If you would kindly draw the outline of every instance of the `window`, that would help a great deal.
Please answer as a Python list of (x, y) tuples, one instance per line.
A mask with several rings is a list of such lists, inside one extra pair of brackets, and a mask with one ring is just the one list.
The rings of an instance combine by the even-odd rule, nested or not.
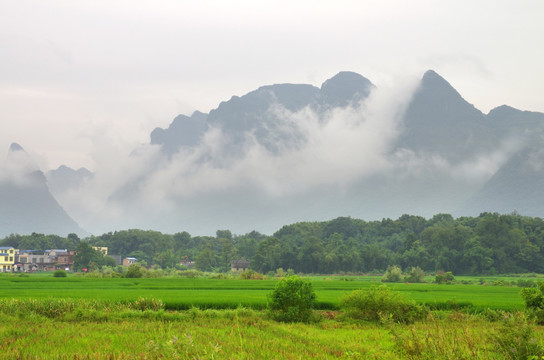
[(13, 257), (9, 257), (9, 260), (10, 262), (13, 261)]
[(8, 259), (8, 256), (5, 256), (5, 260), (7, 263)]

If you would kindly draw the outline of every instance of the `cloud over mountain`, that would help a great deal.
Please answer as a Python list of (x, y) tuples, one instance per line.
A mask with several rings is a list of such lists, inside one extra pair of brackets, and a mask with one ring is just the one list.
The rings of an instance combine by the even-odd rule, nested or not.
[[(304, 84), (280, 84), (264, 86), (241, 97), (232, 97), (207, 114), (199, 112), (177, 116), (167, 128), (157, 128), (150, 133), (150, 142), (125, 153), (103, 146), (93, 175), (61, 167), (47, 176), (56, 196), (66, 209), (87, 228), (98, 233), (124, 228), (151, 228), (169, 232), (186, 230), (198, 234), (211, 234), (222, 227), (241, 232), (253, 230), (272, 232), (282, 225), (298, 221), (326, 219), (346, 215), (368, 219), (399, 216), (405, 213), (428, 216), (444, 211), (460, 215), (495, 210), (487, 200), (487, 193), (497, 197), (497, 190), (516, 193), (509, 184), (514, 170), (506, 171), (514, 163), (534, 164), (533, 169), (540, 169), (538, 134), (542, 134), (544, 114), (523, 112), (502, 105), (486, 115), (469, 103), (444, 79), (433, 71), (427, 71), (422, 78), (399, 82), (389, 87), (376, 87), (367, 79), (356, 73), (342, 72), (323, 83), (320, 88)], [(538, 176), (532, 176), (522, 186), (536, 190), (542, 184)], [(505, 201), (499, 211), (506, 211), (516, 203)]]

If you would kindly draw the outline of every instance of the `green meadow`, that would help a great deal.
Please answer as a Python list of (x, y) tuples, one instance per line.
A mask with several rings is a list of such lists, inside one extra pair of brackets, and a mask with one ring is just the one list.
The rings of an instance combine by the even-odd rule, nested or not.
[(409, 324), (394, 323), (386, 319), (377, 323), (352, 321), (344, 317), (339, 307), (341, 298), (355, 290), (381, 284), (378, 277), (310, 277), (318, 302), (314, 321), (306, 324), (275, 322), (266, 313), (267, 297), (277, 283), (277, 279), (255, 280), (196, 278), (96, 278), (70, 275), (66, 278), (54, 278), (50, 273), (26, 276), (8, 275), (0, 276), (0, 340), (0, 359), (315, 359), (541, 359), (544, 354), (544, 327), (532, 323), (522, 310), (524, 306), (518, 286), (477, 285), (479, 279), (466, 278), (463, 284), (441, 285), (429, 283), (415, 284), (396, 283), (386, 285), (418, 303), (425, 304), (432, 310), (426, 319)]
[[(218, 309), (233, 309), (241, 306), (257, 309), (265, 308), (267, 304), (267, 296), (274, 287), (276, 280), (254, 280), (191, 278), (93, 278), (73, 276), (62, 278), (46, 277), (42, 275), (26, 277), (12, 276), (0, 276), (0, 298), (32, 298), (37, 299), (52, 298), (91, 299), (115, 302), (140, 298), (151, 298), (160, 299), (168, 310), (181, 310), (196, 307), (203, 309), (211, 308)], [(421, 304), (425, 304), (432, 308), (440, 309), (444, 308), (467, 307), (478, 311), (487, 309), (522, 310), (524, 305), (519, 293), (521, 288), (514, 286), (489, 286), (470, 284), (464, 285), (460, 284), (442, 285), (427, 283), (413, 284), (395, 283), (388, 286)], [(373, 285), (382, 284), (377, 277), (314, 277), (310, 279), (316, 292), (319, 309), (336, 310), (341, 297), (354, 290), (367, 288)]]

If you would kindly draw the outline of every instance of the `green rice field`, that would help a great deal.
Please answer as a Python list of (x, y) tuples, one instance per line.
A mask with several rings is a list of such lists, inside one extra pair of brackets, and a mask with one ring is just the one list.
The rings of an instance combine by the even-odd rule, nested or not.
[[(193, 278), (140, 278), (136, 279), (120, 278), (92, 278), (72, 276), (65, 278), (46, 277), (42, 275), (26, 277), (10, 276), (0, 276), (0, 298), (33, 298), (38, 299), (51, 298), (88, 299), (110, 301), (115, 302), (140, 298), (153, 298), (162, 300), (166, 309), (175, 310), (189, 309), (190, 307), (223, 309), (241, 306), (257, 309), (266, 308), (267, 296), (274, 287), (276, 280), (249, 280)], [(472, 285), (441, 285), (429, 283), (413, 284), (395, 283), (388, 286), (421, 304), (426, 304), (433, 308), (454, 308), (458, 306), (471, 308), (477, 311), (485, 309), (520, 310), (524, 305), (519, 293), (521, 288), (514, 286), (494, 286)], [(376, 277), (357, 277), (345, 282), (345, 279), (331, 277), (325, 278), (314, 277), (311, 280), (317, 296), (318, 308), (333, 310), (337, 308), (340, 298), (351, 291), (381, 284)]]

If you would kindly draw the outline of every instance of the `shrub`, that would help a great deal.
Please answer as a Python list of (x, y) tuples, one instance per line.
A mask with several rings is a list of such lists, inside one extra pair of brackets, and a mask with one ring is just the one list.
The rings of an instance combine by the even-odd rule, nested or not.
[(506, 314), (503, 318), (501, 326), (494, 337), (495, 343), (495, 349), (502, 355), (504, 359), (540, 359), (544, 352), (544, 348), (539, 344), (537, 336), (534, 333), (534, 328), (527, 318), (525, 314), (521, 312), (510, 314)]
[(524, 301), (527, 309), (536, 319), (539, 324), (544, 324), (544, 282), (540, 281), (538, 283), (538, 287), (534, 288), (525, 288), (520, 291), (520, 294)]
[(259, 273), (255, 271), (250, 269), (247, 269), (240, 273), (240, 278), (243, 279), (262, 280), (264, 279), (264, 275)]
[(67, 277), (67, 274), (65, 270), (60, 269), (56, 270), (53, 274), (53, 277)]
[(405, 278), (405, 282), (418, 283), (425, 282), (425, 274), (423, 270), (419, 267), (412, 267), (410, 272)]
[(520, 293), (525, 302), (527, 308), (534, 309), (544, 309), (544, 282), (538, 281), (538, 287), (534, 288), (526, 288), (522, 289)]
[(452, 284), (455, 280), (454, 276), (453, 276), (452, 272), (446, 272), (440, 271), (436, 274), (435, 279), (435, 283), (440, 284)]
[(392, 291), (384, 285), (380, 286), (373, 286), (367, 290), (362, 289), (354, 291), (340, 300), (340, 308), (343, 310), (346, 317), (358, 320), (378, 322), (391, 321), (398, 323), (411, 323), (417, 320), (422, 319), (427, 316), (428, 310), (425, 306), (416, 305), (413, 301), (406, 300), (398, 291)]
[(519, 287), (528, 288), (537, 287), (537, 283), (533, 280), (531, 279), (518, 279), (516, 283), (517, 286)]
[(276, 284), (275, 288), (269, 297), (268, 309), (272, 318), (278, 321), (289, 322), (309, 322), (311, 318), (313, 310), (315, 304), (316, 296), (311, 283), (303, 280), (295, 276), (288, 276), (283, 278)]
[(388, 266), (388, 267), (381, 281), (384, 282), (401, 282), (402, 280), (402, 271), (399, 267), (395, 265), (396, 266)]
[(142, 278), (145, 270), (139, 265), (137, 264), (131, 264), (128, 269), (125, 275), (126, 278)]

